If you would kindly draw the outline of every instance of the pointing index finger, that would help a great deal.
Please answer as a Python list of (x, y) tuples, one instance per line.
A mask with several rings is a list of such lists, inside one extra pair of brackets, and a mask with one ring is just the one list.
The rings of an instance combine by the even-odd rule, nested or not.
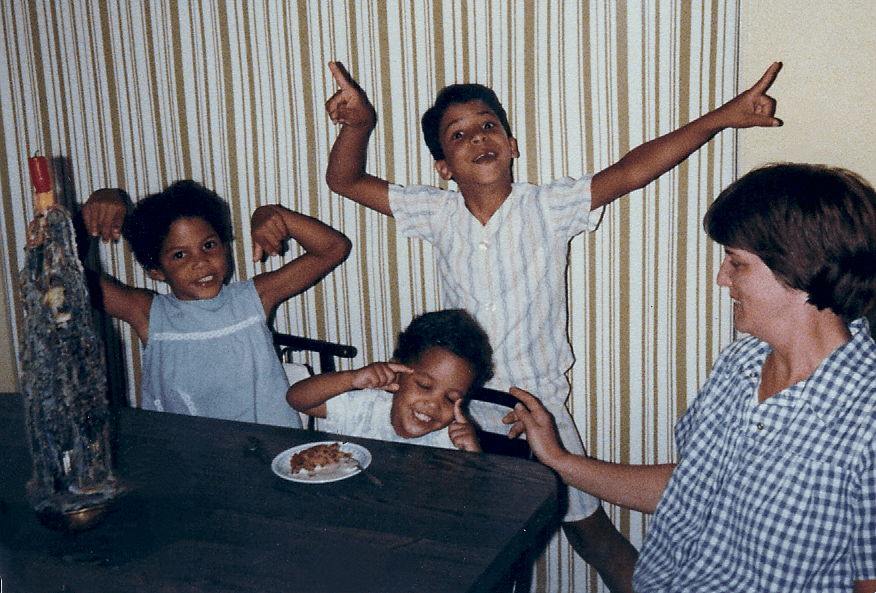
[(775, 80), (779, 71), (782, 66), (782, 62), (774, 62), (762, 76), (760, 80), (751, 89), (761, 94), (765, 93), (771, 86)]
[(351, 77), (349, 73), (341, 62), (333, 61), (329, 63), (329, 68), (337, 84), (341, 90), (348, 90), (354, 87), (353, 85)]
[(415, 372), (411, 368), (407, 366), (400, 363), (394, 362), (386, 362), (387, 366), (393, 371), (397, 373), (405, 373), (409, 374)]

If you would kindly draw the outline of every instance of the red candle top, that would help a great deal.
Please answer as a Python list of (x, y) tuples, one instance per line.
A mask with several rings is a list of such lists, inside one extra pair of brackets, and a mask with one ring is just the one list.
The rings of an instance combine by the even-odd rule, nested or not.
[(39, 193), (51, 191), (52, 187), (51, 179), (47, 159), (43, 156), (36, 156), (28, 159), (28, 163), (32, 182), (36, 192)]

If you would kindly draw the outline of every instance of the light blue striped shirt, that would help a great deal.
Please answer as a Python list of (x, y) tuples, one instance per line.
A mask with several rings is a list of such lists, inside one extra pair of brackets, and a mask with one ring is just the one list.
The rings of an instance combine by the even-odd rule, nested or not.
[[(563, 178), (543, 186), (515, 183), (510, 195), (484, 226), (466, 209), (461, 193), (428, 186), (390, 187), (390, 204), (400, 232), (406, 236), (424, 240), (434, 245), (440, 275), (442, 307), (466, 309), (480, 322), (489, 336), (494, 350), (495, 378), (493, 385), (501, 389), (514, 385), (539, 393), (539, 386), (565, 383), (564, 375), (574, 361), (567, 334), (566, 272), (570, 239), (584, 231), (594, 229), (599, 219), (599, 213), (591, 213), (590, 176), (577, 180)], [(555, 394), (563, 401), (569, 396), (567, 383), (563, 394)]]

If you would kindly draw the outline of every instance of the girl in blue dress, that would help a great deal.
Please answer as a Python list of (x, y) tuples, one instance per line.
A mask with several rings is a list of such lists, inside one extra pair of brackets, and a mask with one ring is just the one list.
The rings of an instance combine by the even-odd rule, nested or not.
[(255, 262), (265, 255), (278, 255), (285, 240), (294, 238), (305, 252), (279, 269), (240, 282), (229, 282), (231, 274), (230, 246), (232, 235), (225, 202), (216, 193), (193, 181), (183, 180), (138, 202), (128, 216), (126, 195), (119, 189), (101, 189), (91, 195), (81, 211), (89, 235), (108, 241), (126, 237), (136, 258), (151, 278), (168, 284), (170, 294), (128, 286), (103, 273), (98, 280), (101, 296), (95, 299), (109, 314), (130, 324), (143, 344), (142, 407), (146, 409), (234, 420), (300, 426), (300, 419), (293, 414), (279, 420), (267, 410), (282, 410), (289, 384), (275, 351), (267, 320), (279, 304), (314, 285), (348, 256), (351, 246), (346, 236), (321, 222), (278, 205), (261, 206), (253, 213), (251, 225)]

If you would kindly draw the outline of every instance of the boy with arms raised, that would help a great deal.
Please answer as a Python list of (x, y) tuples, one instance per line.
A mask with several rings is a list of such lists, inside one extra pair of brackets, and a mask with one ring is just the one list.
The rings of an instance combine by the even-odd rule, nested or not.
[[(433, 243), (441, 276), (442, 307), (468, 309), (486, 330), (494, 347), (495, 377), (490, 386), (500, 389), (532, 386), (555, 416), (564, 445), (583, 455), (583, 447), (565, 403), (570, 391), (566, 373), (574, 362), (566, 331), (566, 270), (569, 240), (583, 231), (595, 229), (599, 216), (593, 211), (632, 191), (641, 188), (681, 162), (724, 128), (781, 125), (773, 116), (776, 103), (765, 94), (781, 66), (774, 63), (755, 86), (719, 108), (673, 132), (634, 149), (615, 164), (594, 175), (575, 180), (566, 178), (541, 186), (512, 182), (512, 162), (520, 155), (503, 107), (491, 90), (480, 85), (453, 85), (442, 90), (433, 106), (422, 116), (423, 131), (440, 177), (456, 182), (458, 192), (425, 186), (397, 187), (366, 172), (366, 148), (377, 117), (366, 95), (339, 63), (329, 65), (339, 89), (325, 104), (332, 121), (343, 125), (331, 151), (326, 180), (333, 191), (395, 219), (399, 233)], [(595, 498), (570, 488), (568, 512), (564, 519), (564, 531), (580, 556), (596, 568), (611, 590), (628, 591), (637, 552), (614, 528)], [(501, 419), (475, 417), (493, 431)]]

